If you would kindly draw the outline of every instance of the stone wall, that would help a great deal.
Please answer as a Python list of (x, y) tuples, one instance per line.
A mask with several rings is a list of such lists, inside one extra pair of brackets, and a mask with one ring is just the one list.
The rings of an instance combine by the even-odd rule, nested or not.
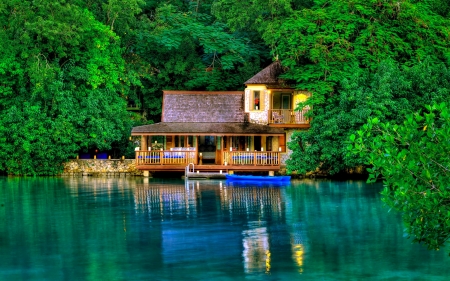
[[(245, 89), (245, 111), (249, 113), (250, 121), (252, 123), (267, 125), (268, 123), (268, 110), (270, 106), (270, 99), (267, 91), (264, 86), (264, 88), (255, 87), (254, 89), (248, 89), (250, 88)], [(250, 103), (252, 90), (257, 90), (261, 91), (261, 95), (263, 95), (262, 99), (264, 102), (264, 106), (262, 111), (258, 111), (250, 110)]]
[(142, 176), (143, 172), (136, 169), (135, 163), (135, 159), (110, 159), (106, 160), (98, 159), (78, 159), (74, 160), (71, 160), (64, 165), (64, 169), (63, 176), (118, 176), (116, 177), (125, 176)]

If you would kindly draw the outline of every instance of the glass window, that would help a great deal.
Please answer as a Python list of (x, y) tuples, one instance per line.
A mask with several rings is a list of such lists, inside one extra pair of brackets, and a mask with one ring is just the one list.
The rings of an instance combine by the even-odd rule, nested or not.
[(253, 110), (261, 110), (261, 98), (260, 91), (253, 91)]

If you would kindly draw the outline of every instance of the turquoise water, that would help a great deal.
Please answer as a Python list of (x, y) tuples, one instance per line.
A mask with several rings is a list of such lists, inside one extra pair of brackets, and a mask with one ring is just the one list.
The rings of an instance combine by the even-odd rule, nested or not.
[(450, 258), (447, 250), (431, 252), (403, 237), (403, 227), (399, 215), (384, 208), (380, 199), (381, 185), (367, 185), (363, 182), (303, 181), (294, 181), (288, 186), (265, 185), (245, 186), (219, 181), (150, 180), (141, 178), (45, 178), (37, 179), (0, 178), (0, 280), (450, 280)]

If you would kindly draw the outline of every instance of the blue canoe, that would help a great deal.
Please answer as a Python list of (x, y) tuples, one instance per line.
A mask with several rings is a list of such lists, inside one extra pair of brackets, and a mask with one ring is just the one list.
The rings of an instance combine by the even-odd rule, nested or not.
[(240, 181), (240, 180), (247, 181), (255, 181), (274, 182), (285, 182), (290, 181), (291, 177), (289, 176), (263, 176), (243, 175), (231, 175), (227, 174), (226, 177), (227, 180)]

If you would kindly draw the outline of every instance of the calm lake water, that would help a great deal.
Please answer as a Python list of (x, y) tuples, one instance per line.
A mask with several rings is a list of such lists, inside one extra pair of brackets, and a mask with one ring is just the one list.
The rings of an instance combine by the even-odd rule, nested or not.
[(133, 178), (49, 178), (29, 179), (0, 177), (0, 280), (284, 280), (450, 280), (450, 259), (448, 249), (437, 252), (428, 251), (424, 246), (413, 244), (404, 237), (400, 216), (384, 207), (380, 199), (381, 185), (368, 185), (359, 181), (294, 181), (288, 186), (264, 185), (238, 185), (218, 180), (212, 181), (206, 180), (192, 181)]

